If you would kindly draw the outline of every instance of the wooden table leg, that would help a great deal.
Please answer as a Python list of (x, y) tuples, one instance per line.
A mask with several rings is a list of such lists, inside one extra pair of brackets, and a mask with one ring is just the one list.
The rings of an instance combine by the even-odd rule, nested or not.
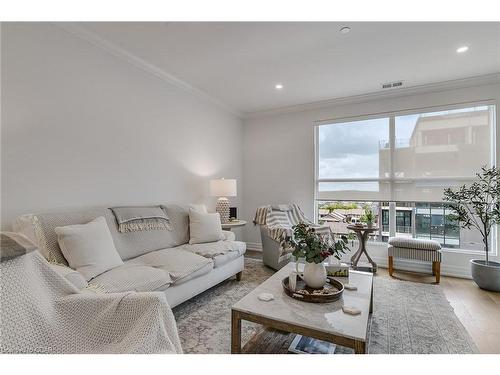
[(351, 265), (355, 270), (358, 265), (358, 263), (362, 255), (364, 254), (371, 265), (372, 270), (373, 274), (377, 272), (377, 265), (371, 258), (368, 253), (366, 249), (366, 244), (368, 237), (369, 233), (368, 231), (356, 230), (354, 229), (359, 242), (359, 247), (355, 254), (351, 258)]
[(355, 341), (354, 346), (355, 354), (366, 354), (366, 347), (365, 342), (359, 341)]
[(237, 354), (241, 353), (241, 321), (240, 314), (236, 311), (232, 310), (231, 323), (231, 353), (233, 354)]
[(356, 267), (363, 252), (363, 237), (360, 232), (357, 231), (355, 232), (358, 239), (359, 244), (358, 249), (353, 255), (351, 258), (351, 263), (353, 267)]
[(369, 232), (364, 232), (362, 236), (363, 244), (362, 248), (363, 250), (362, 251), (365, 255), (369, 263), (371, 264), (373, 273), (376, 273), (377, 271), (377, 264), (373, 261), (369, 255), (367, 250), (366, 247), (367, 239), (368, 241)]

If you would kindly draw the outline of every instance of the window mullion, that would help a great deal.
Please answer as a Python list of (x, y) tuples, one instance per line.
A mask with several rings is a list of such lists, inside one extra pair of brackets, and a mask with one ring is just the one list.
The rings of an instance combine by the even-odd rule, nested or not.
[(395, 153), (395, 147), (396, 143), (395, 136), (395, 116), (390, 116), (389, 121), (389, 150), (390, 154), (389, 163), (389, 186), (390, 192), (389, 192), (391, 200), (389, 204), (389, 236), (393, 238), (396, 234), (396, 205), (394, 201), (394, 186), (395, 180), (394, 171), (395, 167), (394, 163)]

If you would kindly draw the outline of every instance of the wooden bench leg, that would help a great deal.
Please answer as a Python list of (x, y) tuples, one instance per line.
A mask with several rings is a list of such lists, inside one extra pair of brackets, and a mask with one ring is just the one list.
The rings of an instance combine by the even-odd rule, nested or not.
[(435, 274), (436, 279), (436, 283), (439, 284), (440, 282), (440, 262), (433, 262), (433, 267), (432, 265), (433, 271), (434, 276)]
[(390, 256), (388, 258), (388, 267), (389, 267), (388, 271), (390, 276), (394, 275), (393, 274), (393, 258), (394, 257)]
[(242, 271), (238, 272), (235, 276), (236, 276), (236, 280), (239, 281), (241, 281), (242, 275)]

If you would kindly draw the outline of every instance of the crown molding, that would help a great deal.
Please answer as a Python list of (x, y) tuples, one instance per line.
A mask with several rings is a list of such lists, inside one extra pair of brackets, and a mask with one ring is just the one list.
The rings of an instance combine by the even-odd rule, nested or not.
[(233, 108), (222, 101), (197, 88), (137, 56), (77, 23), (73, 22), (54, 22), (53, 25), (88, 42), (98, 48), (123, 61), (128, 63), (145, 72), (153, 75), (167, 83), (208, 102), (241, 119), (248, 119), (319, 109), (332, 106), (367, 102), (373, 100), (406, 96), (427, 93), (444, 91), (488, 84), (500, 83), (500, 72), (491, 74), (446, 81), (422, 85), (379, 91), (358, 95), (337, 98), (258, 111), (248, 112), (241, 112)]
[(208, 102), (239, 118), (243, 118), (243, 114), (218, 99), (214, 98), (204, 91), (197, 88), (152, 64), (139, 57), (77, 23), (73, 22), (54, 22), (53, 25), (61, 29), (82, 39), (96, 47), (123, 61), (128, 63), (145, 72), (153, 75), (167, 83), (176, 87)]
[(500, 83), (500, 72), (491, 74), (464, 78), (433, 83), (422, 85), (393, 89), (386, 91), (379, 91), (358, 95), (343, 97), (308, 103), (252, 112), (243, 113), (244, 119), (250, 119), (305, 111), (341, 105), (361, 103), (374, 100), (407, 96), (445, 91), (456, 89), (483, 85)]

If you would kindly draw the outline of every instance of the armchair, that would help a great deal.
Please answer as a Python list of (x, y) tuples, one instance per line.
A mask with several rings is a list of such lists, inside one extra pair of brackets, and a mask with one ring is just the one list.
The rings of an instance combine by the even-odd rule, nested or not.
[(264, 264), (276, 270), (280, 269), (288, 263), (292, 257), (292, 249), (286, 248), (283, 242), (286, 236), (291, 236), (293, 232), (292, 227), (297, 224), (303, 222), (315, 227), (318, 233), (326, 235), (332, 235), (329, 227), (317, 225), (306, 217), (298, 205), (294, 204), (286, 205), (267, 206), (259, 207), (256, 212), (254, 220), (254, 225), (260, 225), (260, 229)]

